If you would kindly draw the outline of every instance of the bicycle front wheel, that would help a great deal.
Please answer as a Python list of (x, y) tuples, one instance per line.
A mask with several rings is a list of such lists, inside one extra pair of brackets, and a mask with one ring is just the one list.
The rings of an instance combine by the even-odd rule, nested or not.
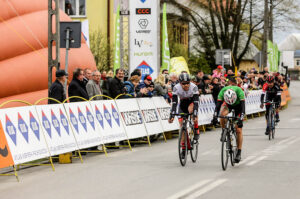
[(227, 167), (229, 156), (228, 142), (227, 131), (229, 130), (225, 129), (222, 134), (222, 139), (223, 137), (222, 141), (221, 156), (221, 161), (223, 170), (225, 171)]
[(269, 140), (271, 140), (272, 136), (273, 124), (272, 126), (273, 122), (272, 119), (273, 121), (273, 117), (272, 110), (269, 110), (268, 121), (269, 132), (268, 137), (269, 135)]
[[(198, 148), (199, 142), (194, 140), (192, 135), (190, 140), (191, 144), (191, 147), (190, 152), (192, 161), (195, 163), (197, 160), (198, 152)], [(195, 131), (194, 133), (196, 133)]]
[(187, 161), (187, 150), (188, 152), (187, 144), (187, 140), (188, 138), (186, 130), (187, 129), (181, 128), (179, 132), (178, 146), (179, 158), (180, 162), (182, 166), (186, 166), (185, 165)]
[(233, 131), (230, 136), (230, 152), (229, 150), (230, 155), (231, 165), (234, 166), (235, 164), (234, 158), (235, 158), (237, 151), (237, 136), (235, 131)]

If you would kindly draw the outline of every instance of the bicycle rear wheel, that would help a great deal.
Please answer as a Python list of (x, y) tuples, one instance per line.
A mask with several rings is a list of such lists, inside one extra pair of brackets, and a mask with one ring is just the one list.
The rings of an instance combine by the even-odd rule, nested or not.
[[(229, 130), (225, 129), (222, 134), (222, 138), (223, 137), (222, 143), (221, 154), (221, 161), (223, 170), (225, 171), (227, 167), (228, 163), (229, 156), (228, 143), (228, 138), (229, 137), (225, 136), (226, 135), (227, 135), (227, 131)], [(223, 134), (225, 134), (225, 135), (224, 135)]]
[(198, 152), (198, 148), (199, 142), (194, 140), (194, 133), (196, 133), (193, 128), (191, 129), (190, 130), (190, 139), (191, 147), (190, 152), (192, 161), (195, 163), (197, 160)]
[(230, 155), (231, 165), (234, 166), (235, 164), (234, 158), (235, 158), (237, 151), (237, 136), (235, 131), (233, 131), (230, 135), (230, 152), (229, 150)]
[[(179, 159), (182, 166), (186, 166), (185, 165), (187, 161), (187, 150), (188, 152), (187, 140), (188, 136), (187, 135), (186, 129), (182, 128), (181, 128), (179, 132), (178, 145)], [(182, 143), (183, 138), (184, 140)]]

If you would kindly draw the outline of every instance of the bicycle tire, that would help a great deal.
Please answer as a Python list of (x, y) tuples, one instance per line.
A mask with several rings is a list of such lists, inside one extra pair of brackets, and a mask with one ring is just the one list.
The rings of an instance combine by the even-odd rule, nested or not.
[(222, 140), (221, 156), (222, 169), (225, 171), (227, 168), (229, 156), (228, 144), (228, 140), (227, 142), (228, 139), (227, 136), (225, 136), (223, 135), (224, 133), (227, 134), (227, 131), (229, 130), (226, 129), (222, 132), (222, 137), (224, 138), (226, 138)]
[(237, 135), (235, 131), (234, 131), (230, 134), (231, 136), (230, 143), (231, 149), (230, 147), (231, 152), (230, 155), (231, 165), (233, 166), (235, 165), (235, 161), (234, 159), (236, 155), (237, 151)]
[(276, 126), (275, 125), (275, 114), (273, 111), (272, 124), (272, 139), (274, 139), (275, 135), (275, 130)]
[[(179, 159), (182, 166), (185, 166), (187, 161), (187, 150), (188, 152), (187, 143), (187, 136), (186, 136), (187, 134), (185, 129), (183, 128), (181, 128), (179, 133), (178, 144)], [(184, 147), (185, 149), (185, 153), (184, 158), (182, 158), (183, 148)], [(182, 144), (181, 142), (183, 135), (185, 138), (183, 143), (183, 147), (182, 148)]]
[(272, 124), (272, 118), (273, 120), (272, 114), (272, 110), (269, 110), (268, 123), (268, 125), (269, 129), (268, 127), (269, 132), (268, 136), (270, 141), (272, 137), (271, 133), (272, 135), (272, 127), (273, 129)]
[(189, 137), (191, 138), (190, 141), (192, 149), (190, 151), (191, 158), (193, 163), (195, 163), (197, 161), (198, 153), (198, 148), (199, 142), (194, 140), (193, 138), (194, 136), (194, 133), (195, 133), (193, 128), (192, 127), (190, 132), (193, 132), (193, 134), (192, 134), (193, 136), (191, 136)]

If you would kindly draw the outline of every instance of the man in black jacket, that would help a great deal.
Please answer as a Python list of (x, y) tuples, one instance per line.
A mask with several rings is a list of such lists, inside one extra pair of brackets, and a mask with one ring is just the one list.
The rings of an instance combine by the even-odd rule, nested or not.
[(108, 81), (109, 87), (109, 91), (110, 97), (115, 98), (119, 95), (125, 93), (126, 91), (125, 87), (123, 83), (124, 75), (124, 69), (120, 69), (122, 68), (116, 70), (116, 74), (114, 78), (109, 79), (109, 83)]
[[(68, 89), (68, 93), (69, 97), (76, 96), (83, 98), (88, 100), (89, 99), (84, 82), (83, 81), (84, 76), (83, 71), (82, 69), (78, 68), (76, 68), (73, 73), (73, 78), (70, 84)], [(69, 102), (75, 102), (84, 101), (83, 99), (77, 98), (73, 98), (69, 100), (71, 101)]]
[[(66, 74), (65, 70), (59, 70), (57, 71), (56, 72), (56, 80), (51, 86), (48, 93), (48, 97), (51, 98), (55, 99), (61, 102), (63, 102), (66, 98), (66, 94), (64, 90), (64, 86), (63, 86), (66, 80), (67, 72)], [(59, 102), (52, 100), (49, 99), (48, 102), (48, 104), (56, 104)]]

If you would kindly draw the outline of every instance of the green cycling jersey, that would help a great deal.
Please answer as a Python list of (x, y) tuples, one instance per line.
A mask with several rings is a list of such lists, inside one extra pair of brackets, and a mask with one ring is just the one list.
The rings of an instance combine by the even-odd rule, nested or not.
[(230, 106), (235, 106), (239, 105), (242, 100), (245, 100), (245, 96), (244, 92), (240, 87), (236, 86), (227, 86), (222, 89), (221, 90), (218, 96), (218, 101), (224, 101), (224, 95), (225, 91), (227, 91), (229, 89), (234, 90), (237, 95), (237, 99), (235, 103)]

